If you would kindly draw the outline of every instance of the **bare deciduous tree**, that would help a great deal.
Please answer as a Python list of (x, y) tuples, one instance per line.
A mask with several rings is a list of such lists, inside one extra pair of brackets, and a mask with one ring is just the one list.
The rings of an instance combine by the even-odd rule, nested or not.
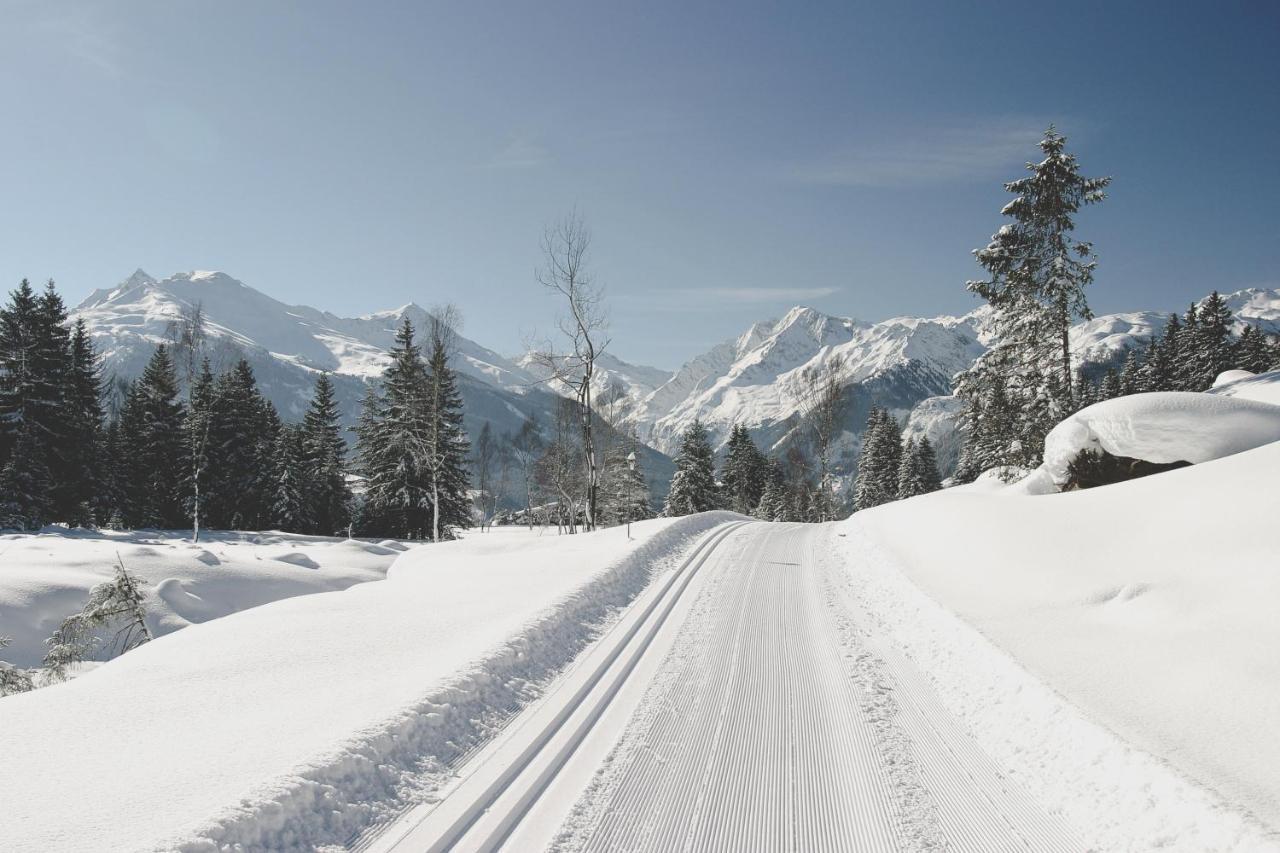
[(526, 500), (525, 504), (526, 518), (531, 529), (533, 524), (533, 513), (535, 481), (535, 466), (544, 445), (536, 419), (528, 416), (522, 424), (518, 433), (508, 438), (511, 454), (523, 480)]
[(577, 443), (578, 423), (577, 406), (573, 400), (561, 399), (556, 407), (550, 438), (535, 468), (535, 477), (540, 491), (557, 505), (557, 529), (571, 534), (576, 532), (581, 499), (585, 491), (584, 467)]
[(607, 323), (602, 291), (585, 268), (592, 235), (576, 211), (545, 230), (543, 245), (545, 266), (535, 274), (540, 285), (565, 300), (566, 312), (558, 326), (568, 345), (567, 352), (558, 352), (549, 343), (533, 354), (535, 361), (547, 371), (549, 383), (559, 382), (572, 390), (577, 401), (582, 453), (585, 464), (585, 526), (590, 531), (596, 526), (600, 472), (595, 444), (592, 384), (596, 360), (610, 343), (605, 334)]
[(189, 393), (199, 365), (204, 355), (207, 338), (207, 320), (201, 301), (182, 305), (179, 317), (167, 324), (166, 337), (170, 340), (175, 366), (182, 371)]
[(830, 456), (833, 444), (842, 431), (842, 418), (844, 411), (844, 390), (847, 383), (847, 369), (843, 359), (837, 355), (818, 367), (808, 367), (802, 372), (800, 389), (803, 415), (808, 424), (817, 468), (819, 505), (815, 509), (819, 521), (827, 521), (832, 513), (832, 476)]

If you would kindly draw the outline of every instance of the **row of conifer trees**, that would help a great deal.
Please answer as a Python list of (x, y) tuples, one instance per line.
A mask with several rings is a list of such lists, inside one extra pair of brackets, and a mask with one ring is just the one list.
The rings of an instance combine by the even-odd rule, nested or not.
[[(429, 359), (424, 360), (408, 322), (400, 331), (382, 386), (369, 391), (359, 425), (356, 458), (349, 460), (333, 383), (324, 374), (317, 377), (312, 401), (300, 423), (286, 423), (260, 391), (251, 366), (243, 359), (217, 374), (206, 357), (184, 378), (175, 362), (173, 344), (158, 344), (141, 375), (124, 387), (118, 404), (108, 408), (97, 356), (83, 322), (69, 323), (66, 307), (51, 281), (40, 295), (24, 280), (0, 310), (0, 528), (35, 529), (49, 523), (127, 528), (264, 529), (331, 535), (355, 528), (364, 534), (439, 539), (470, 523), (466, 438), (462, 428), (462, 404), (443, 338), (437, 335)], [(364, 477), (364, 500), (355, 501), (347, 480), (349, 463)]]

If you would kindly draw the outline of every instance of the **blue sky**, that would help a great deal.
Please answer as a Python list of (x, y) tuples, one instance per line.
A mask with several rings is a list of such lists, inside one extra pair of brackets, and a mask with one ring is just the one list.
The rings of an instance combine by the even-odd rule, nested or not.
[(963, 286), (978, 270), (970, 255), (1000, 223), (1003, 181), (1017, 176), (1046, 123), (1057, 122), (1088, 173), (1114, 175), (1110, 200), (1080, 216), (1079, 236), (1094, 242), (1101, 259), (1091, 299), (1096, 311), (1178, 307), (1212, 289), (1280, 285), (1280, 61), (1280, 3), (1028, 3), (437, 3), (207, 2), (53, 3), (8, 1), (0, 5), (7, 47), (0, 55), (0, 285), (54, 277), (72, 303), (141, 267), (158, 276), (189, 269), (221, 269), (281, 299), (354, 315), (414, 301), (458, 303), (470, 338), (511, 353), (527, 335), (552, 329), (558, 306), (534, 282), (543, 225), (576, 206), (594, 231), (593, 269), (608, 289), (616, 355), (669, 368), (797, 302), (860, 318), (964, 312), (977, 304)]

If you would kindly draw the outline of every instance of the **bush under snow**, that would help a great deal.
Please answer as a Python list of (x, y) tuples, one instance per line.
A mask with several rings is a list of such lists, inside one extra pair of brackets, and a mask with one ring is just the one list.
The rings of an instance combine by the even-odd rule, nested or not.
[(1046, 436), (1043, 466), (1024, 491), (1032, 490), (1046, 478), (1059, 488), (1068, 482), (1070, 463), (1083, 451), (1101, 452), (1159, 464), (1179, 462), (1201, 463), (1238, 453), (1280, 440), (1280, 406), (1240, 397), (1187, 392), (1153, 392), (1126, 396), (1097, 403), (1069, 416)]

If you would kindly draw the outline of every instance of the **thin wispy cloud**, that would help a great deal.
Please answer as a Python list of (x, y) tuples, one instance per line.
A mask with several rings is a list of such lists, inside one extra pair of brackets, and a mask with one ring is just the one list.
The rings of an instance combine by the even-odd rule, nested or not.
[(1008, 170), (1036, 157), (1036, 145), (1050, 121), (1036, 118), (1003, 118), (982, 122), (902, 131), (862, 141), (820, 159), (795, 166), (790, 176), (799, 182), (817, 185), (881, 188), (908, 187), (986, 180), (996, 177), (1013, 177)]
[(655, 291), (665, 304), (678, 304), (684, 307), (723, 307), (725, 302), (756, 304), (781, 303), (792, 304), (824, 298), (842, 292), (839, 287), (711, 287), (707, 288), (668, 288)]
[(536, 168), (546, 164), (551, 160), (549, 149), (536, 138), (530, 135), (518, 135), (509, 139), (489, 160), (486, 164), (488, 168), (499, 169), (523, 169)]
[(93, 6), (72, 6), (59, 9), (32, 22), (32, 31), (40, 40), (66, 52), (72, 57), (108, 75), (120, 76), (123, 70), (121, 46), (114, 32)]

